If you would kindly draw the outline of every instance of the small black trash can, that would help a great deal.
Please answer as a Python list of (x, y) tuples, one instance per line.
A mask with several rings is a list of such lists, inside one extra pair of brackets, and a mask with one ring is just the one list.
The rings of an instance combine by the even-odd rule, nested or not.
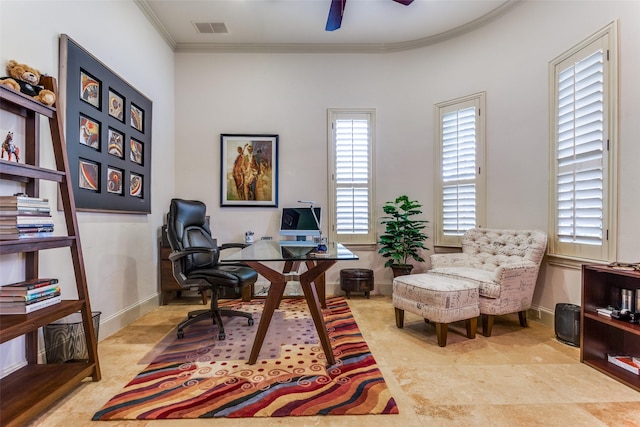
[[(88, 354), (82, 321), (82, 315), (78, 311), (45, 326), (44, 325), (43, 331), (47, 364), (71, 362), (76, 362), (82, 360), (88, 360)], [(98, 337), (100, 318), (101, 312), (92, 312), (93, 324), (97, 342)]]

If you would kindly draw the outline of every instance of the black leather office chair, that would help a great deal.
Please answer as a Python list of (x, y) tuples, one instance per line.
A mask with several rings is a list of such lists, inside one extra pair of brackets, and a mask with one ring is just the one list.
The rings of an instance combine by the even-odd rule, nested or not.
[(218, 340), (225, 340), (225, 334), (221, 316), (241, 316), (247, 318), (249, 326), (254, 324), (252, 314), (218, 307), (218, 295), (223, 286), (238, 289), (254, 284), (259, 276), (253, 269), (242, 265), (222, 264), (218, 263), (221, 249), (244, 247), (244, 244), (224, 244), (220, 246), (212, 239), (210, 229), (206, 222), (206, 205), (199, 201), (193, 201), (178, 199), (172, 199), (167, 217), (167, 235), (172, 251), (168, 258), (172, 263), (174, 277), (180, 285), (186, 289), (193, 288), (208, 288), (212, 290), (211, 305), (210, 310), (200, 310), (189, 313), (188, 318), (179, 325), (177, 333), (179, 339), (184, 336), (184, 328), (189, 325), (205, 318), (211, 318), (218, 327)]

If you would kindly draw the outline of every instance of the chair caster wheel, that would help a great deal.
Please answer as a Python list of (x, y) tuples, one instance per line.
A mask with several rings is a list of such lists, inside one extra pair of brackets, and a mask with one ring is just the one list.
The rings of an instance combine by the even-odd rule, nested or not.
[(184, 332), (181, 330), (180, 329), (177, 333), (177, 337), (180, 339), (184, 337)]
[(252, 326), (254, 325), (254, 321), (251, 317), (249, 320), (248, 318), (248, 326)]
[(220, 341), (225, 340), (226, 336), (225, 333), (219, 333), (218, 338)]

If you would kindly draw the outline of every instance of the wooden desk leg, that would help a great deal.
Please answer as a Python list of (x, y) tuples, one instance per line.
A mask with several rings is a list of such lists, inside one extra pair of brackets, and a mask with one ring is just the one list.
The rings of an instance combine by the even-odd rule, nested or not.
[[(326, 277), (324, 272), (317, 277), (312, 281), (315, 285), (317, 291), (320, 304), (323, 309), (327, 309), (326, 300), (326, 281), (325, 279)], [(316, 261), (311, 260), (307, 260), (306, 263), (307, 269), (310, 270), (316, 266)]]
[(263, 310), (249, 358), (248, 364), (255, 364), (262, 346), (274, 312), (278, 305), (284, 292), (286, 284), (284, 275), (256, 261), (245, 262), (257, 272), (270, 281), (269, 291), (264, 305)]
[(328, 366), (335, 365), (335, 359), (325, 323), (322, 315), (322, 311), (316, 288), (314, 281), (320, 276), (336, 262), (335, 260), (318, 261), (316, 266), (300, 276), (301, 285), (319, 337), (327, 360)]

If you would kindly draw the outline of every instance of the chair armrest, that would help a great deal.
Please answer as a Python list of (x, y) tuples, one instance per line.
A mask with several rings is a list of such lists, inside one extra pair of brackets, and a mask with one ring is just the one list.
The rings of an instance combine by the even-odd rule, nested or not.
[(534, 263), (530, 261), (523, 261), (515, 263), (500, 266), (495, 270), (494, 275), (496, 283), (501, 286), (501, 292), (504, 292), (512, 288), (519, 289), (529, 286), (533, 289), (535, 286), (538, 274), (538, 266)]
[(238, 248), (241, 249), (246, 247), (249, 245), (242, 243), (225, 243), (218, 247), (219, 250), (222, 250), (234, 248)]
[(451, 253), (449, 254), (434, 254), (430, 255), (431, 268), (452, 267), (468, 267), (470, 266), (468, 254), (462, 253)]
[(192, 247), (182, 251), (172, 251), (168, 257), (170, 261), (174, 262), (186, 256), (201, 253), (210, 253), (214, 251), (214, 248), (204, 247)]

